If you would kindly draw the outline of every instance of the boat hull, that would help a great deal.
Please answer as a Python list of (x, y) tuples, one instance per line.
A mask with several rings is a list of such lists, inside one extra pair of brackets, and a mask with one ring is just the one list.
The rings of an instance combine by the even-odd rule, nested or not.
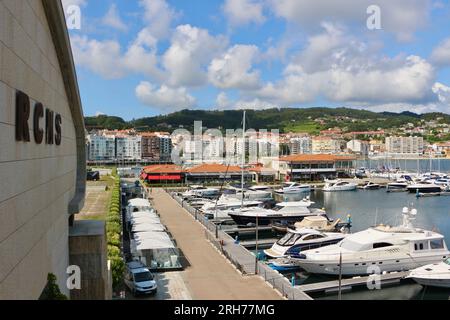
[(419, 284), (423, 286), (427, 286), (443, 288), (450, 288), (450, 278), (448, 279), (436, 279), (417, 277), (409, 277)]
[[(413, 261), (409, 256), (402, 258), (380, 259), (369, 261), (361, 262), (362, 260), (343, 261), (342, 266), (342, 275), (350, 276), (367, 275), (377, 272), (396, 272), (407, 271), (429, 264), (437, 263), (442, 261), (442, 255), (435, 255), (431, 256), (421, 256), (415, 257)], [(337, 275), (340, 273), (339, 260), (331, 261), (310, 260), (298, 258), (293, 258), (293, 262), (306, 271), (310, 273), (318, 274)]]
[(406, 189), (410, 192), (408, 193), (437, 193), (442, 191), (442, 189), (438, 186), (434, 187), (409, 187)]
[[(266, 226), (274, 223), (279, 221), (294, 222), (298, 222), (302, 220), (306, 215), (291, 215), (289, 216), (270, 216), (258, 217), (258, 225), (262, 226)], [(238, 214), (229, 213), (228, 215), (231, 217), (238, 226), (243, 226), (256, 225), (256, 216), (249, 216)]]

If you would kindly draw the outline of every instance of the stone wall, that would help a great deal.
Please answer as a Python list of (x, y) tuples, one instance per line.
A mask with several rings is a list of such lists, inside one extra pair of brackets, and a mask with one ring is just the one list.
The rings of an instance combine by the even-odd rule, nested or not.
[[(47, 273), (56, 274), (61, 291), (67, 295), (66, 280), (66, 269), (69, 263), (68, 242), (68, 206), (76, 195), (77, 167), (77, 136), (70, 102), (67, 96), (67, 87), (55, 47), (55, 40), (52, 36), (42, 2), (38, 0), (0, 0), (0, 251), (0, 299), (35, 299), (39, 297), (46, 283)], [(32, 114), (30, 120), (30, 142), (16, 142), (15, 137), (15, 96), (18, 89), (30, 96), (32, 108), (36, 100), (62, 116), (62, 140), (61, 145), (36, 144), (33, 139), (32, 124)], [(41, 119), (40, 127), (45, 127), (45, 119)]]

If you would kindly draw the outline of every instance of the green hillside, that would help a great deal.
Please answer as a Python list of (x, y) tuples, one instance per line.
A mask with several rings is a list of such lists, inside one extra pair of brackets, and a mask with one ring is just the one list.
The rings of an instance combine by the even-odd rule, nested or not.
[[(359, 131), (395, 128), (408, 123), (417, 125), (423, 120), (435, 120), (439, 118), (441, 123), (450, 123), (450, 115), (438, 113), (432, 113), (419, 115), (411, 112), (395, 113), (385, 112), (379, 113), (363, 110), (344, 108), (284, 108), (282, 109), (254, 110), (247, 110), (247, 127), (255, 129), (278, 129), (282, 132), (304, 132), (315, 133), (328, 128), (339, 127), (346, 131)], [(96, 117), (86, 117), (86, 127), (99, 127), (109, 129), (120, 129), (134, 127), (143, 130), (166, 131), (170, 132), (180, 127), (192, 130), (195, 121), (202, 121), (205, 128), (235, 129), (242, 126), (242, 110), (213, 111), (197, 110), (183, 110), (171, 114), (138, 119), (127, 122), (121, 118), (103, 115)]]

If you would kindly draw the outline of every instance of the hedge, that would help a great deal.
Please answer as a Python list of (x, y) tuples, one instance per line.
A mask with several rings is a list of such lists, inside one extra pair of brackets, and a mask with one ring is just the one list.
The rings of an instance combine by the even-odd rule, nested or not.
[(121, 252), (121, 236), (122, 228), (121, 223), (120, 200), (120, 180), (117, 175), (117, 170), (115, 167), (112, 171), (112, 175), (115, 180), (112, 190), (112, 194), (106, 219), (106, 225), (108, 249), (108, 258), (111, 262), (113, 285), (113, 289), (117, 288), (121, 284), (125, 268), (125, 264)]

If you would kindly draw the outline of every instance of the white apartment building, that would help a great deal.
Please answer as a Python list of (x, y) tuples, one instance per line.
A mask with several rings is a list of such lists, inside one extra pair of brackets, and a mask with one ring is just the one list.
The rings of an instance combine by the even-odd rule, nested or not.
[(115, 158), (116, 153), (116, 149), (115, 136), (91, 134), (87, 136), (88, 144), (88, 148), (89, 160), (93, 161), (112, 160)]
[(367, 156), (369, 152), (369, 144), (366, 142), (359, 140), (354, 139), (347, 142), (347, 149), (355, 153), (359, 154), (363, 156)]
[(312, 152), (312, 140), (310, 136), (306, 136), (304, 137), (295, 137), (290, 139), (289, 143), (290, 153), (291, 155), (304, 154), (311, 154)]
[(412, 136), (408, 137), (399, 137), (394, 136), (386, 138), (386, 152), (390, 154), (416, 154), (418, 155), (423, 154), (424, 148), (424, 144), (423, 137)]
[(142, 138), (141, 136), (116, 136), (115, 140), (116, 142), (116, 151), (115, 158), (119, 160), (142, 160), (142, 152), (141, 148)]

